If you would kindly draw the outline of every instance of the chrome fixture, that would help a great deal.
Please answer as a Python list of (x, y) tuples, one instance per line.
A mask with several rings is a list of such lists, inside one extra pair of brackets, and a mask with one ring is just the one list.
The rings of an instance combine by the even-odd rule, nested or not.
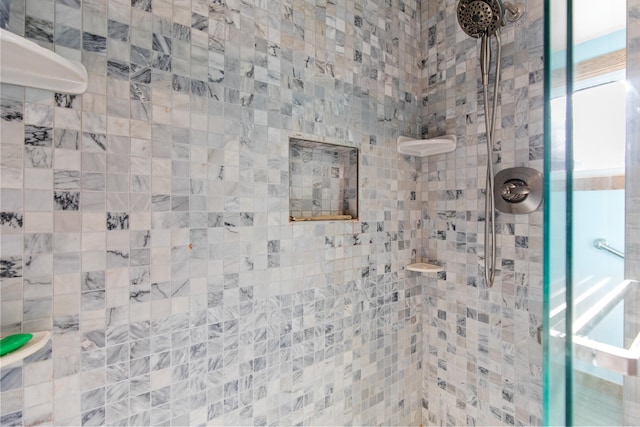
[(606, 251), (612, 253), (612, 254), (624, 259), (625, 257), (625, 253), (610, 246), (607, 240), (602, 238), (598, 239), (594, 240), (593, 244), (595, 248)]
[(518, 21), (523, 16), (526, 11), (526, 7), (524, 3), (516, 3), (515, 5), (509, 2), (503, 2), (503, 6), (504, 6), (508, 13), (505, 17), (507, 21), (512, 23)]
[(505, 18), (509, 22), (514, 22), (520, 19), (526, 11), (526, 6), (522, 3), (515, 4), (498, 0), (460, 0), (458, 4), (457, 15), (459, 23), (464, 32), (470, 36), (476, 38), (480, 38), (494, 35), (504, 23)]
[(525, 214), (530, 213), (538, 209), (542, 203), (543, 195), (543, 179), (542, 174), (533, 168), (523, 167), (516, 167), (502, 170), (497, 173), (495, 177), (495, 206), (499, 211), (512, 214)]
[(506, 201), (512, 203), (516, 203), (524, 200), (531, 191), (525, 182), (518, 179), (513, 179), (504, 183), (500, 190), (501, 197)]
[[(597, 291), (589, 290), (589, 295), (578, 298), (578, 304), (591, 303), (593, 296), (598, 295), (598, 301), (589, 308), (583, 311), (579, 309), (575, 311), (584, 313), (574, 320), (572, 341), (574, 354), (577, 359), (591, 365), (596, 366), (631, 377), (640, 377), (640, 334), (638, 334), (628, 347), (620, 347), (608, 344), (589, 337), (590, 332), (619, 304), (637, 293), (639, 284), (636, 280), (626, 280), (612, 287), (607, 281), (595, 286)], [(549, 333), (551, 338), (562, 339), (566, 337), (565, 327), (566, 305), (565, 303), (552, 312), (550, 320)], [(538, 329), (538, 343), (542, 344), (542, 324)], [(603, 296), (599, 295), (600, 288), (607, 291)]]
[[(590, 283), (582, 289), (574, 288), (574, 298), (573, 313), (580, 313), (573, 320), (572, 324), (573, 330), (572, 342), (574, 356), (585, 363), (600, 367), (627, 376), (640, 377), (640, 333), (626, 347), (620, 347), (600, 341), (590, 335), (594, 328), (600, 324), (615, 308), (628, 299), (633, 301), (638, 291), (640, 282), (632, 280), (625, 280), (619, 283), (611, 282), (608, 278), (594, 283)], [(567, 304), (563, 303), (550, 312), (549, 324), (549, 338), (563, 341), (566, 337), (566, 331), (565, 327)], [(593, 241), (594, 248), (608, 251), (617, 256), (624, 258), (624, 253), (609, 246), (607, 239), (600, 238)], [(538, 342), (542, 345), (543, 325), (539, 325), (538, 330)]]
[[(460, 0), (457, 9), (457, 17), (462, 30), (471, 37), (481, 39), (480, 48), (480, 66), (482, 79), (485, 113), (485, 122), (487, 145), (487, 166), (485, 212), (484, 244), (485, 256), (484, 269), (485, 281), (488, 287), (492, 287), (495, 279), (496, 257), (496, 239), (494, 185), (493, 156), (496, 114), (500, 76), (501, 58), (501, 46), (500, 29), (505, 23), (505, 19), (510, 22), (514, 22), (522, 17), (525, 11), (525, 5), (520, 3), (514, 4), (497, 0)], [(497, 46), (492, 109), (489, 111), (489, 98), (488, 91), (492, 49), (490, 41), (491, 36), (495, 37)]]

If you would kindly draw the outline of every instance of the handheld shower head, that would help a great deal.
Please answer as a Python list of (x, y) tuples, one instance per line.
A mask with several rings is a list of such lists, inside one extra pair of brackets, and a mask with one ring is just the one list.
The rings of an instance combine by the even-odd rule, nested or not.
[(460, 0), (457, 9), (457, 16), (459, 24), (465, 33), (474, 38), (481, 38), (484, 36), (491, 36), (495, 34), (499, 28), (505, 24), (505, 19), (509, 22), (514, 22), (520, 19), (526, 11), (526, 6), (522, 3), (513, 4), (507, 1), (497, 0)]
[(490, 36), (496, 33), (499, 28), (504, 25), (504, 8), (503, 3), (499, 0), (460, 0), (457, 9), (457, 16), (459, 24), (465, 33), (474, 38), (480, 38), (484, 36)]

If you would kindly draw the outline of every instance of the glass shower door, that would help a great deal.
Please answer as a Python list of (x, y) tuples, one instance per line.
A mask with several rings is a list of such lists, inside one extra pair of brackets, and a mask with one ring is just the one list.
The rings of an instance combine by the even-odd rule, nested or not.
[(546, 0), (545, 6), (545, 219), (544, 324), (541, 331), (545, 364), (544, 390), (545, 425), (640, 425), (640, 320), (640, 195), (640, 0), (612, 0), (603, 8), (602, 3), (591, 0)]

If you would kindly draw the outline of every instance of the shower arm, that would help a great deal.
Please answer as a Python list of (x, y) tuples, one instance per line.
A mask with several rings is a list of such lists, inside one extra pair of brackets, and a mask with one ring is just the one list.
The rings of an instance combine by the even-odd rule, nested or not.
[(526, 10), (526, 6), (522, 3), (518, 3), (514, 4), (510, 2), (503, 2), (504, 8), (509, 12), (509, 16), (507, 16), (507, 21), (514, 22), (520, 19), (524, 14)]

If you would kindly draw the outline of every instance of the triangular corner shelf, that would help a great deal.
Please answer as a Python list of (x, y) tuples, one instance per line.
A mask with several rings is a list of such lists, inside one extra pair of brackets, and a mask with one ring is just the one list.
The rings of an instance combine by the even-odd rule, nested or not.
[(4, 83), (30, 87), (64, 93), (81, 94), (87, 90), (88, 84), (88, 74), (86, 68), (78, 62), (69, 60), (51, 50), (42, 47), (37, 44), (7, 30), (0, 29), (0, 81)]
[(450, 134), (439, 137), (427, 139), (417, 139), (401, 136), (397, 140), (397, 148), (399, 153), (412, 156), (421, 157), (451, 152), (455, 150), (457, 140), (456, 135)]
[(416, 263), (405, 266), (407, 270), (416, 272), (425, 273), (434, 273), (444, 271), (444, 267), (428, 263), (420, 262), (422, 263)]

